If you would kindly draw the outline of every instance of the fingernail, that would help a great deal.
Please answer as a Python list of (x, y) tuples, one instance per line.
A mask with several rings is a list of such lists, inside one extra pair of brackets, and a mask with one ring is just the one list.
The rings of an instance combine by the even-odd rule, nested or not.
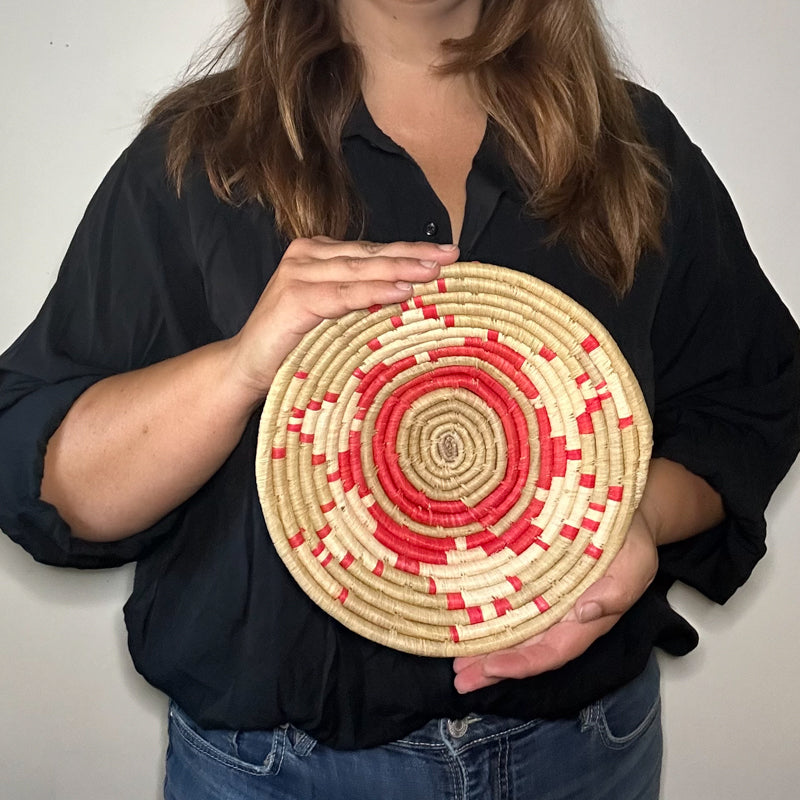
[(452, 244), (438, 244), (439, 249), (447, 252), (451, 252), (457, 249), (458, 245), (450, 243)]
[(434, 261), (420, 261), (421, 265), (427, 268), (433, 268), (439, 265)]
[(395, 283), (396, 287), (402, 290), (409, 290), (413, 288), (413, 286), (411, 283), (403, 281), (399, 281)]
[(602, 608), (597, 602), (589, 602), (581, 607), (578, 612), (579, 622), (590, 622), (599, 619), (602, 615)]

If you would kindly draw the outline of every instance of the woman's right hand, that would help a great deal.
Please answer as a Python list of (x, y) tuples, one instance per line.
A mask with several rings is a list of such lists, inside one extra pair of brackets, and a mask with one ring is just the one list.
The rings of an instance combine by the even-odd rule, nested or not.
[(262, 401), (282, 361), (308, 331), (325, 319), (337, 318), (348, 312), (378, 304), (402, 302), (412, 296), (412, 284), (427, 282), (438, 277), (440, 266), (456, 262), (459, 252), (457, 246), (420, 242), (400, 242), (381, 244), (362, 241), (344, 242), (321, 236), (310, 239), (297, 239), (290, 244), (276, 270), (243, 328), (230, 342), (237, 376), (244, 391), (250, 394), (254, 404)]

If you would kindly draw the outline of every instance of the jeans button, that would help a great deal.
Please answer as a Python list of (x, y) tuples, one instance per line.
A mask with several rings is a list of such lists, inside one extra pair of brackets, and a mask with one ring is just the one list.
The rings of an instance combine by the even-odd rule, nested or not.
[(468, 732), (469, 724), (466, 719), (452, 719), (447, 721), (447, 729), (450, 736), (455, 739), (458, 739), (462, 737)]

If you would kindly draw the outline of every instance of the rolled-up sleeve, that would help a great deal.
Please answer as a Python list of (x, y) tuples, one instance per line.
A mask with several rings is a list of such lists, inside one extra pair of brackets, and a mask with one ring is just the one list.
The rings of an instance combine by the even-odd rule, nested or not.
[(763, 273), (746, 240), (742, 226), (727, 191), (703, 155), (681, 132), (682, 140), (676, 149), (674, 225), (668, 245), (669, 268), (653, 329), (655, 373), (654, 456), (675, 460), (706, 480), (723, 498), (727, 518), (722, 524), (691, 539), (661, 548), (661, 570), (668, 578), (684, 581), (717, 602), (724, 603), (747, 578), (766, 550), (764, 512), (772, 493), (791, 465), (800, 447), (800, 341), (796, 324)]
[(140, 368), (196, 347), (215, 337), (207, 317), (202, 282), (193, 257), (191, 226), (163, 171), (163, 139), (157, 131), (145, 131), (117, 161), (94, 196), (66, 254), (56, 282), (36, 319), (0, 359), (0, 528), (41, 562), (87, 568), (111, 566), (138, 558), (172, 528), (180, 508), (148, 530), (118, 542), (92, 543), (75, 538), (54, 508), (40, 499), (43, 462), (48, 440), (80, 394), (103, 377)]

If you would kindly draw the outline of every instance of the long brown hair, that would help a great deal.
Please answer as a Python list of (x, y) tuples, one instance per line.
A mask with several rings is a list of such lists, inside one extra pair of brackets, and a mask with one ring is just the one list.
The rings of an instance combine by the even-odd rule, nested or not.
[[(629, 88), (617, 72), (592, 0), (484, 0), (480, 21), (473, 36), (444, 43), (451, 56), (444, 72), (474, 71), (482, 106), (496, 125), (505, 156), (528, 197), (530, 212), (551, 221), (554, 240), (563, 238), (592, 270), (621, 294), (632, 285), (635, 267), (645, 249), (658, 249), (666, 202), (665, 173), (657, 155), (646, 143), (635, 114)], [(342, 130), (359, 96), (362, 65), (357, 47), (342, 41), (336, 0), (246, 0), (246, 11), (233, 35), (195, 77), (156, 103), (148, 120), (169, 122), (168, 169), (178, 188), (191, 157), (201, 157), (215, 194), (231, 204), (255, 200), (272, 206), (279, 229), (290, 238), (325, 234), (340, 239), (349, 234), (360, 211), (341, 148)]]

